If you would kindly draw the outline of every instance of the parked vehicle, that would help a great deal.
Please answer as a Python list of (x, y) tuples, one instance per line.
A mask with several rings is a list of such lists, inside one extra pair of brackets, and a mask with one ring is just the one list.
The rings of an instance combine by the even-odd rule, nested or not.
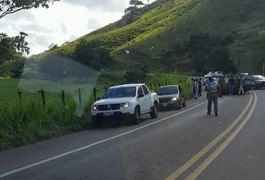
[(213, 79), (213, 81), (217, 81), (218, 83), (218, 79), (208, 74), (204, 76), (203, 79), (203, 84), (205, 87), (205, 91), (207, 91), (207, 88), (206, 83), (207, 85), (209, 81), (209, 77), (212, 77)]
[(208, 72), (209, 73), (205, 75), (211, 76), (215, 76), (215, 71), (212, 71)]
[(262, 75), (251, 75), (251, 78), (254, 80), (255, 84), (255, 89), (260, 89), (265, 87), (265, 77)]
[[(235, 75), (235, 85), (233, 93), (236, 94), (238, 94), (240, 85), (240, 81), (243, 76), (244, 78), (244, 92), (247, 92), (255, 88), (255, 80), (254, 82), (253, 77), (249, 76), (244, 73), (245, 74), (240, 73), (240, 74)], [(229, 83), (226, 83), (225, 88), (225, 94), (229, 94)]]
[(102, 126), (103, 122), (110, 120), (115, 120), (119, 123), (126, 118), (132, 118), (136, 124), (140, 123), (141, 115), (148, 113), (150, 113), (152, 119), (158, 117), (158, 109), (159, 101), (158, 97), (156, 93), (151, 93), (148, 88), (145, 84), (125, 84), (111, 87), (106, 90), (102, 98), (94, 103), (91, 108), (91, 113), (93, 124), (96, 126)]
[(212, 76), (207, 74), (207, 76), (206, 74), (203, 78), (203, 84), (206, 85), (209, 80), (209, 77), (212, 77), (214, 81), (218, 81), (216, 80), (218, 79)]
[(181, 109), (182, 105), (184, 108), (186, 105), (185, 97), (182, 88), (178, 85), (170, 85), (166, 86), (161, 86), (157, 91), (158, 96), (159, 100), (159, 106), (160, 108), (169, 110), (170, 109)]
[(214, 75), (215, 76), (221, 78), (219, 77), (224, 77), (224, 73), (221, 71), (216, 71)]

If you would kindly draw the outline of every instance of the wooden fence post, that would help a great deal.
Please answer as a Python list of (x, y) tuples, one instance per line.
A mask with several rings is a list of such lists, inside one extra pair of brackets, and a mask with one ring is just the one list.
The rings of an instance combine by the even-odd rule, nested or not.
[(78, 96), (80, 106), (82, 102), (81, 95), (81, 90), (82, 89), (78, 88)]
[(19, 99), (22, 100), (22, 93), (18, 87), (17, 90), (17, 91)]
[(40, 90), (41, 93), (42, 103), (44, 107), (46, 104), (46, 102), (45, 93), (43, 89)]
[(64, 89), (62, 89), (61, 94), (61, 98), (63, 106), (65, 107), (65, 94)]

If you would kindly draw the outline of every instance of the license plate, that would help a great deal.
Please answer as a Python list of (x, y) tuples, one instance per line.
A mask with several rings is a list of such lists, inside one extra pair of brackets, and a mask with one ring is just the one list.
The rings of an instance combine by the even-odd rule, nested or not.
[(103, 116), (113, 116), (113, 112), (105, 112), (104, 111)]
[(167, 107), (167, 103), (162, 103), (161, 105), (165, 107), (166, 105)]

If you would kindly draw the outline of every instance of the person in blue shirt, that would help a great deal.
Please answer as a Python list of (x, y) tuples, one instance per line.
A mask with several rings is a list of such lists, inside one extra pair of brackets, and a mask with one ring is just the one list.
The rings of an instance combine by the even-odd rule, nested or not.
[(207, 111), (207, 115), (210, 115), (211, 114), (212, 104), (213, 103), (214, 108), (215, 116), (218, 116), (218, 100), (219, 92), (220, 88), (218, 83), (216, 82), (218, 81), (214, 81), (212, 77), (210, 75), (209, 80), (206, 85), (207, 87), (207, 96), (208, 100)]
[(234, 77), (233, 79), (232, 75), (228, 81), (229, 87), (229, 95), (233, 95), (234, 94), (235, 82)]
[(245, 94), (244, 89), (244, 82), (245, 84), (244, 80), (245, 80), (243, 76), (242, 76), (240, 80), (240, 86), (238, 94), (240, 95), (240, 94), (244, 95)]

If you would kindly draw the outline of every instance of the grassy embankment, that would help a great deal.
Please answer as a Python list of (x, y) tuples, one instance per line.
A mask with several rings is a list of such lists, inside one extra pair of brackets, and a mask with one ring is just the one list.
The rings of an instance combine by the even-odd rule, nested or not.
[[(231, 35), (235, 38), (235, 42), (229, 46), (231, 58), (240, 72), (258, 72), (262, 71), (262, 63), (264, 63), (264, 54), (265, 56), (264, 45), (265, 40), (264, 31), (264, 4), (260, 3), (260, 0), (190, 0), (158, 0), (155, 4), (142, 14), (132, 23), (123, 23), (121, 26), (120, 20), (84, 36), (74, 41), (55, 49), (55, 53), (60, 53), (71, 56), (76, 46), (81, 40), (90, 41), (94, 40), (102, 42), (103, 46), (110, 50), (117, 64), (124, 65), (120, 68), (133, 66), (138, 63), (152, 63), (157, 65), (149, 68), (156, 70), (175, 63), (186, 63), (188, 59), (178, 57), (173, 53), (175, 44), (179, 43), (181, 44), (191, 36), (200, 33), (207, 33), (217, 36), (224, 36)], [(124, 53), (124, 50), (130, 50), (130, 55)], [(165, 55), (170, 55), (170, 57), (165, 57)]]
[[(62, 104), (60, 92), (56, 93), (45, 93), (46, 104), (43, 107), (41, 95), (39, 92), (33, 93), (22, 91), (22, 95), (20, 99), (17, 92), (17, 85), (20, 80), (12, 79), (1, 79), (0, 82), (1, 91), (0, 96), (0, 151), (14, 147), (32, 143), (42, 140), (86, 129), (91, 125), (90, 121), (89, 108), (91, 104), (94, 100), (93, 93), (91, 95), (89, 100), (86, 105), (84, 114), (80, 117), (75, 116), (74, 112), (76, 107), (76, 104), (74, 100), (70, 95), (66, 95), (65, 100), (65, 106)], [(170, 84), (181, 84), (187, 96), (189, 91), (189, 83), (186, 76), (177, 76), (174, 74), (149, 74), (145, 82), (154, 91), (159, 85)], [(121, 73), (103, 72), (101, 75), (96, 85), (97, 93), (97, 97), (100, 97), (103, 93), (106, 87), (119, 84), (124, 81), (123, 79), (124, 73), (120, 72)]]

